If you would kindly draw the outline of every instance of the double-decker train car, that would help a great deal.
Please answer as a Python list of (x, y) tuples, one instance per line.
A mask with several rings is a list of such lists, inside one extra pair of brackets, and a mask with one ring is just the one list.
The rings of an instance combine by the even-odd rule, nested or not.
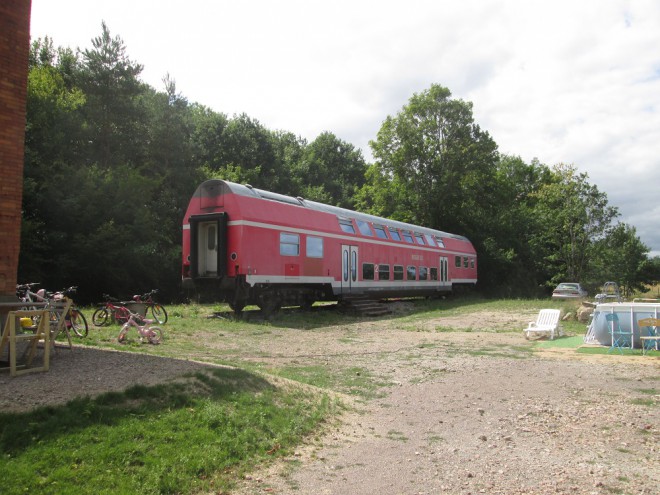
[(208, 180), (199, 185), (190, 202), (183, 223), (182, 278), (183, 287), (196, 293), (202, 300), (227, 302), (234, 311), (240, 311), (247, 305), (257, 305), (265, 312), (271, 312), (282, 306), (311, 306), (315, 301), (337, 300), (360, 295), (372, 298), (443, 295), (461, 286), (474, 286), (477, 281), (477, 255), (470, 241), (462, 236), (266, 191), (222, 180)]

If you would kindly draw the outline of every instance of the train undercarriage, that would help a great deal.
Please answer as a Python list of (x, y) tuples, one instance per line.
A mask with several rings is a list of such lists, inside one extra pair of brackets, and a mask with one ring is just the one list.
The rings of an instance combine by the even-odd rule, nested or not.
[(246, 282), (244, 276), (219, 278), (214, 277), (204, 278), (199, 278), (183, 286), (193, 290), (200, 302), (225, 302), (235, 313), (240, 314), (246, 306), (256, 306), (266, 315), (272, 315), (284, 307), (292, 307), (296, 306), (305, 309), (311, 308), (315, 302), (324, 301), (339, 301), (350, 298), (359, 297), (370, 299), (385, 299), (391, 297), (438, 297), (447, 295), (451, 293), (451, 289), (440, 290), (436, 289), (416, 290), (403, 294), (400, 289), (369, 291), (354, 291), (336, 294), (330, 284), (256, 284), (252, 286)]

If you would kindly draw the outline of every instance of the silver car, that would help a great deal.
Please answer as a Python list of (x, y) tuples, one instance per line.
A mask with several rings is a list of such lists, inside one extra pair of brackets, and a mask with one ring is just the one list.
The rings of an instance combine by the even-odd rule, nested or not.
[(572, 299), (587, 298), (588, 292), (578, 283), (560, 283), (554, 290), (552, 296), (553, 299)]

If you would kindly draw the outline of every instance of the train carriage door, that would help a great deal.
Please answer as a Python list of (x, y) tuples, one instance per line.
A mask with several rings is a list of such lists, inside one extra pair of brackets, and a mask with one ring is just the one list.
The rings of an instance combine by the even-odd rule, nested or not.
[(342, 245), (342, 281), (341, 285), (343, 294), (350, 293), (352, 288), (357, 285), (358, 275), (358, 246)]
[(440, 270), (440, 282), (444, 282), (443, 283), (448, 281), (448, 258), (446, 257), (441, 257), (439, 258)]
[(200, 277), (221, 277), (225, 275), (224, 263), (226, 258), (227, 242), (227, 217), (225, 213), (217, 213), (204, 215), (194, 215), (190, 217), (190, 252), (191, 274), (193, 278)]
[(199, 239), (198, 248), (199, 249), (198, 256), (199, 265), (198, 266), (198, 273), (203, 276), (213, 276), (217, 275), (218, 257), (218, 237), (217, 222), (201, 222), (198, 228)]

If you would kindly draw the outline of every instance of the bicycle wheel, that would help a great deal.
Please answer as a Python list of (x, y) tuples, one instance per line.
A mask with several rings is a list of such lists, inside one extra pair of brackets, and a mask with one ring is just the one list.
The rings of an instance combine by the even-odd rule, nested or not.
[(161, 305), (156, 303), (150, 307), (151, 313), (154, 319), (160, 324), (164, 324), (168, 321), (168, 316), (165, 308)]
[(152, 344), (158, 344), (161, 342), (163, 335), (162, 329), (158, 327), (150, 327), (150, 332), (148, 336), (148, 341)]
[(82, 338), (88, 336), (88, 325), (85, 317), (83, 313), (76, 308), (72, 308), (69, 313), (71, 327), (76, 335)]
[(103, 307), (98, 309), (93, 313), (92, 317), (92, 321), (93, 325), (98, 326), (104, 326), (108, 324), (109, 318), (109, 313), (107, 308)]

